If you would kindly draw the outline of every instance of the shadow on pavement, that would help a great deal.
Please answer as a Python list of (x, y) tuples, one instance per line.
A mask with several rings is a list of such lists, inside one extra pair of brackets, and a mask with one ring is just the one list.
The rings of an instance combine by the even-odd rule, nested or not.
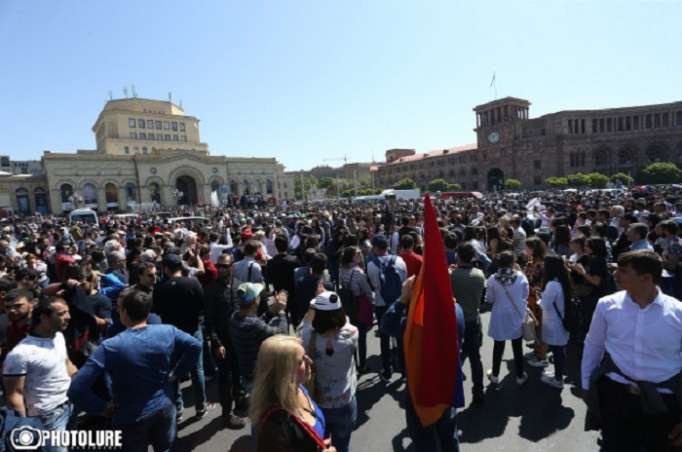
[[(177, 438), (173, 450), (177, 452), (184, 452), (198, 449), (199, 446), (211, 440), (214, 435), (225, 428), (222, 417), (218, 416), (205, 425), (200, 429), (185, 436)], [(252, 449), (243, 449), (245, 451)], [(243, 450), (241, 449), (232, 449), (235, 450)]]
[(457, 415), (457, 424), (462, 433), (459, 440), (463, 443), (477, 443), (485, 439), (499, 437), (504, 435), (510, 417), (521, 417), (518, 435), (533, 442), (539, 441), (560, 430), (567, 428), (575, 414), (573, 409), (562, 405), (562, 397), (573, 397), (567, 387), (563, 393), (540, 382), (543, 369), (525, 367), (529, 377), (527, 382), (520, 388), (516, 383), (513, 368), (513, 360), (506, 360), (507, 373), (497, 387), (491, 385), (486, 388), (485, 403), (477, 406), (470, 405)]

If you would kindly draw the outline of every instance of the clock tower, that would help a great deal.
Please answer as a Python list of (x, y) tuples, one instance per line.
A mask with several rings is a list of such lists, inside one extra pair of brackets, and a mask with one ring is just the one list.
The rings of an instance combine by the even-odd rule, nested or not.
[(530, 102), (524, 99), (508, 97), (497, 100), (480, 105), (474, 108), (476, 115), (476, 128), (474, 129), (477, 134), (478, 149), (511, 144), (515, 136), (515, 129), (520, 121), (524, 121), (529, 119), (529, 110)]

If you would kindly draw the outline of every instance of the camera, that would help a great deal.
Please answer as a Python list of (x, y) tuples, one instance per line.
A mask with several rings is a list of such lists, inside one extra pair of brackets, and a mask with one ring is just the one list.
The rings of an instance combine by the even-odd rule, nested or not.
[(10, 443), (13, 448), (18, 451), (23, 450), (37, 450), (41, 447), (42, 439), (42, 431), (30, 426), (17, 427), (10, 432)]

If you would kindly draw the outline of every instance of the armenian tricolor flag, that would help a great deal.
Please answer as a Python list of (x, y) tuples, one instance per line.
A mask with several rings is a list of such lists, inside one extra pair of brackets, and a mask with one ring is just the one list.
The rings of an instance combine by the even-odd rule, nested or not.
[(413, 406), (423, 426), (428, 426), (434, 423), (452, 406), (455, 395), (457, 374), (459, 367), (459, 352), (457, 344), (456, 315), (444, 246), (430, 197), (427, 193), (424, 198), (424, 252), (421, 270), (414, 284), (404, 337), (404, 351), (408, 385)]

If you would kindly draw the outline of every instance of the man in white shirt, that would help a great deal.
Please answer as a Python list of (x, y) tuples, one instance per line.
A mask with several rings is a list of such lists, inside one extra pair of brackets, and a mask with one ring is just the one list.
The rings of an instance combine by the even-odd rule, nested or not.
[[(624, 253), (619, 258), (615, 280), (623, 290), (603, 298), (598, 302), (585, 343), (582, 364), (582, 386), (587, 398), (599, 411), (605, 451), (667, 451), (682, 446), (682, 427), (680, 406), (674, 393), (679, 391), (682, 366), (682, 302), (662, 293), (658, 286), (662, 272), (662, 261), (654, 252), (643, 250)], [(659, 399), (666, 411), (655, 416), (643, 410), (643, 402)]]
[[(399, 256), (392, 255), (388, 254), (389, 243), (387, 238), (382, 235), (375, 235), (372, 240), (373, 250), (376, 259), (370, 260), (367, 266), (367, 273), (370, 284), (374, 291), (374, 309), (377, 322), (381, 322), (381, 320), (388, 307), (399, 298), (402, 285), (407, 276), (407, 268), (403, 259)], [(389, 381), (392, 375), (391, 357), (390, 336), (384, 334), (380, 334), (380, 346), (383, 371), (380, 377), (385, 381)], [(390, 289), (382, 288), (382, 272), (391, 271), (393, 270), (383, 270), (392, 265), (399, 276), (400, 282), (400, 287)], [(392, 300), (384, 300), (383, 295), (389, 292), (397, 292), (398, 296)], [(403, 351), (398, 351), (401, 355)]]
[(521, 220), (519, 216), (515, 215), (511, 220), (511, 224), (514, 230), (512, 242), (514, 258), (518, 258), (524, 252), (525, 248), (525, 243), (527, 236), (526, 232), (521, 226)]
[[(70, 318), (68, 304), (61, 298), (55, 297), (39, 302), (33, 310), (31, 332), (6, 357), (3, 369), (3, 382), (5, 387), (7, 404), (22, 416), (34, 416), (40, 418), (45, 430), (66, 430), (72, 411), (67, 395), (72, 376), (78, 371), (68, 358), (63, 331), (67, 328)], [(44, 450), (51, 451), (66, 452), (67, 448), (56, 448), (48, 445)]]

